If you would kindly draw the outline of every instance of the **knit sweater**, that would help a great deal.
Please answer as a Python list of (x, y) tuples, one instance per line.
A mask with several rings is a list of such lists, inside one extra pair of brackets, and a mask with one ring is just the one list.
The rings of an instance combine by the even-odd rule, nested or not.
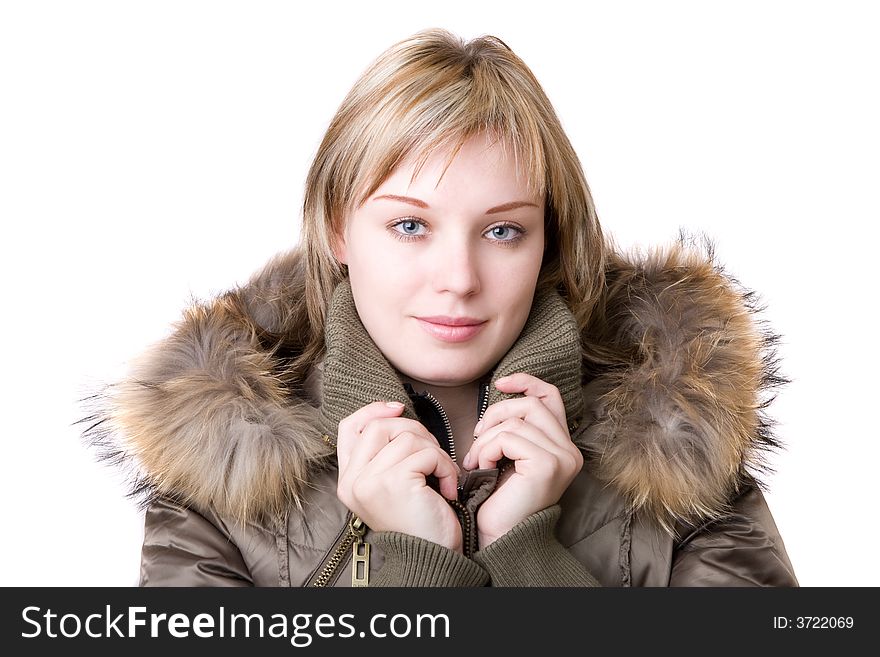
[[(373, 532), (369, 539), (381, 548), (385, 556), (384, 567), (370, 582), (375, 586), (598, 586), (597, 582), (555, 537), (554, 530), (560, 515), (560, 505), (553, 505), (526, 518), (487, 547), (476, 551), (471, 558), (430, 541), (398, 532)], [(419, 420), (412, 401), (398, 375), (368, 334), (357, 313), (348, 280), (338, 284), (329, 307), (325, 332), (327, 351), (323, 366), (320, 420), (324, 434), (334, 442), (340, 421), (363, 406), (378, 400), (398, 401), (404, 404), (403, 417)], [(536, 290), (529, 316), (519, 338), (492, 370), (488, 405), (519, 395), (499, 392), (493, 384), (497, 379), (518, 372), (526, 372), (557, 387), (565, 405), (567, 423), (571, 432), (577, 428), (583, 409), (580, 339), (574, 318), (557, 292), (551, 289)]]

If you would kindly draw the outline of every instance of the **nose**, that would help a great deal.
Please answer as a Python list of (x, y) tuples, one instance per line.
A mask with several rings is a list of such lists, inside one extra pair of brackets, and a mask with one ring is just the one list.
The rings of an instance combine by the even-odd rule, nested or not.
[(451, 292), (460, 296), (467, 296), (479, 292), (480, 286), (479, 264), (476, 258), (475, 249), (470, 245), (464, 236), (437, 244), (435, 251), (432, 255), (434, 288), (436, 292)]

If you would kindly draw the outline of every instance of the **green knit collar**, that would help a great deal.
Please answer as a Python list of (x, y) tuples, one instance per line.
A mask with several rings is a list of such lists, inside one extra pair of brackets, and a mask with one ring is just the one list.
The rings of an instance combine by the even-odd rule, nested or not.
[[(321, 407), (322, 431), (335, 440), (339, 422), (358, 409), (372, 402), (382, 400), (401, 402), (406, 406), (402, 416), (418, 420), (415, 409), (399, 376), (369, 336), (358, 315), (352, 295), (349, 280), (345, 279), (336, 287), (329, 306), (325, 329), (326, 353), (323, 365)], [(518, 339), (492, 370), (488, 401), (489, 405), (507, 398), (518, 396), (499, 392), (494, 385), (495, 380), (513, 373), (526, 372), (556, 386), (560, 392), (566, 408), (568, 427), (573, 430), (579, 422), (583, 407), (581, 380), (581, 342), (575, 319), (555, 289), (537, 289), (530, 314)]]

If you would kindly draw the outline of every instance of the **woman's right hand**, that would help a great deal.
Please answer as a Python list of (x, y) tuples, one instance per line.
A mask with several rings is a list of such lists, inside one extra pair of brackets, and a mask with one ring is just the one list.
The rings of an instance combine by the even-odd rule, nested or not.
[[(425, 539), (460, 552), (462, 548), (461, 527), (453, 510), (444, 498), (457, 499), (458, 467), (425, 427), (417, 421), (399, 417), (403, 404), (374, 402), (359, 409), (340, 422), (337, 440), (339, 471), (337, 497), (373, 531), (396, 531)], [(439, 481), (441, 496), (427, 484), (426, 477), (433, 474)]]

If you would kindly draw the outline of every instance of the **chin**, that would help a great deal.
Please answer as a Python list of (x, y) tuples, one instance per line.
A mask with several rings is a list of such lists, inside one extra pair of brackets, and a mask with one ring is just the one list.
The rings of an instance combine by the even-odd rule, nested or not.
[(475, 369), (473, 359), (464, 359), (462, 363), (451, 362), (447, 359), (442, 364), (435, 367), (425, 366), (424, 362), (420, 363), (414, 363), (413, 367), (407, 368), (407, 375), (416, 380), (432, 385), (449, 386), (464, 385), (479, 378), (489, 370), (489, 366)]

